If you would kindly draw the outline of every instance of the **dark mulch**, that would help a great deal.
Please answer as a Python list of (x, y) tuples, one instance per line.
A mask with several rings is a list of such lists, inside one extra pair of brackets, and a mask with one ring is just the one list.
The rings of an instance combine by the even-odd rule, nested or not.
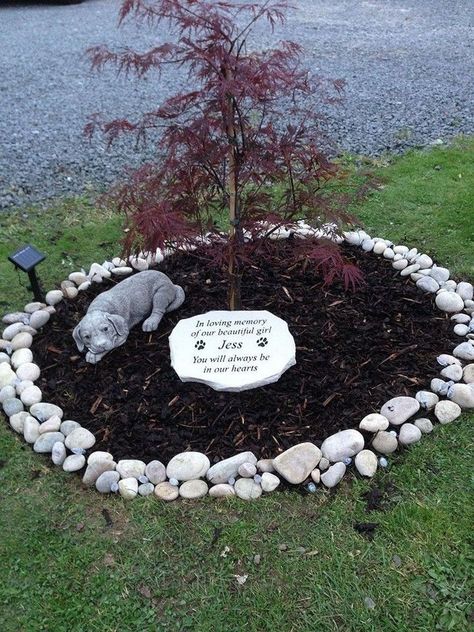
[(177, 453), (189, 449), (203, 451), (213, 460), (231, 456), (237, 451), (252, 450), (262, 457), (269, 457), (301, 441), (309, 440), (318, 444), (334, 431), (356, 426), (362, 417), (377, 410), (390, 396), (410, 395), (427, 386), (438, 370), (434, 356), (451, 348), (453, 340), (448, 318), (433, 309), (432, 296), (423, 296), (410, 281), (402, 281), (387, 261), (345, 246), (346, 255), (358, 263), (365, 274), (367, 285), (356, 293), (346, 292), (339, 286), (324, 288), (320, 276), (308, 267), (304, 272), (299, 266), (288, 271), (288, 255), (292, 240), (273, 243), (273, 261), (256, 259), (243, 282), (243, 309), (268, 310), (287, 321), (297, 345), (297, 364), (286, 372), (276, 384), (240, 393), (217, 393), (205, 385), (181, 382), (170, 365), (168, 336), (179, 319), (216, 309), (226, 309), (226, 281), (219, 269), (207, 267), (192, 254), (180, 254), (169, 258), (158, 267), (185, 289), (187, 298), (181, 309), (165, 316), (157, 332), (145, 335), (138, 326), (132, 331), (126, 344), (110, 353), (96, 366), (88, 364), (76, 349), (71, 333), (95, 294), (107, 289), (107, 285), (95, 285), (76, 300), (61, 303), (51, 323), (35, 342), (35, 352), (42, 370), (39, 385), (46, 401), (52, 401), (64, 409), (66, 418), (77, 420), (97, 436), (96, 449), (110, 450), (116, 458), (168, 459)]

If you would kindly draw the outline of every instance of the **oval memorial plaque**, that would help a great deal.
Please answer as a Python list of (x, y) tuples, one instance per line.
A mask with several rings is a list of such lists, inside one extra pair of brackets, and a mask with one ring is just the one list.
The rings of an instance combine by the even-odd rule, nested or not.
[(238, 392), (263, 386), (277, 381), (286, 370), (295, 364), (295, 343), (286, 322), (267, 311), (213, 311), (179, 321), (169, 337), (171, 364), (183, 382), (198, 382), (206, 384), (215, 390)]

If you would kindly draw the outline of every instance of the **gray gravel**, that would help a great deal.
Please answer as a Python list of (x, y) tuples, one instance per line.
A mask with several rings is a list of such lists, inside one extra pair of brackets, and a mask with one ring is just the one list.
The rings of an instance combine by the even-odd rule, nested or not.
[[(115, 21), (120, 0), (87, 0), (80, 5), (58, 6), (32, 2), (4, 2), (0, 1), (0, 40), (2, 44), (0, 63), (0, 209), (104, 186), (115, 179), (126, 165), (137, 165), (144, 155), (134, 150), (132, 141), (122, 142), (108, 152), (98, 138), (90, 144), (82, 138), (82, 128), (89, 114), (100, 111), (110, 118), (131, 116), (171, 95), (183, 80), (175, 75), (164, 77), (162, 81), (117, 79), (111, 70), (99, 75), (91, 73), (83, 51), (89, 46), (100, 43), (116, 46), (128, 44), (145, 47), (154, 40), (148, 32), (138, 32), (133, 25), (117, 30)], [(373, 155), (424, 145), (462, 133), (472, 133), (474, 120), (472, 97), (474, 93), (473, 54), (473, 0), (293, 0), (300, 10), (292, 14), (284, 32), (278, 31), (278, 37), (294, 39), (304, 45), (307, 63), (315, 73), (346, 80), (345, 104), (327, 111), (329, 132), (340, 150)], [(273, 43), (263, 33), (257, 41)]]

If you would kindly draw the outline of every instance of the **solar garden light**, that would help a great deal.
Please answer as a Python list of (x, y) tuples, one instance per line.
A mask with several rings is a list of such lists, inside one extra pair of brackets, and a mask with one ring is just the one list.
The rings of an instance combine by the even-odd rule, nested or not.
[(18, 269), (27, 272), (35, 299), (40, 302), (44, 302), (43, 292), (36, 274), (35, 267), (47, 257), (30, 244), (29, 244), (19, 249), (10, 255), (8, 258), (14, 265)]

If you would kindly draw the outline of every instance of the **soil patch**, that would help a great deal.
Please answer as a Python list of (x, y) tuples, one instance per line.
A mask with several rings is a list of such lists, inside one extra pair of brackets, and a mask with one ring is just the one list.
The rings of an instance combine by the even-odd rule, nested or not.
[(157, 266), (185, 289), (186, 301), (180, 309), (165, 316), (157, 332), (146, 334), (137, 326), (130, 334), (126, 344), (107, 355), (98, 365), (87, 364), (75, 346), (71, 332), (85, 313), (92, 298), (115, 282), (94, 285), (74, 301), (62, 301), (46, 330), (35, 339), (35, 353), (42, 370), (38, 385), (43, 390), (43, 398), (64, 408), (65, 419), (75, 419), (97, 436), (95, 449), (111, 451), (115, 458), (159, 459), (166, 463), (173, 455), (189, 449), (205, 452), (212, 461), (228, 457), (239, 451), (252, 450), (260, 457), (271, 457), (297, 443), (308, 440), (318, 444), (335, 431), (356, 426), (366, 414), (377, 411), (389, 397), (412, 394), (429, 386), (430, 379), (438, 374), (435, 356), (454, 347), (454, 336), (448, 317), (434, 309), (432, 297), (421, 294), (410, 280), (404, 282), (385, 260), (344, 245), (345, 255), (359, 265), (365, 274), (366, 285), (356, 293), (347, 292), (340, 286), (324, 287), (321, 277), (311, 266), (287, 269), (292, 239), (271, 243), (272, 259), (257, 256), (243, 283), (243, 309), (268, 310), (286, 321), (297, 345), (297, 364), (286, 372), (277, 383), (241, 393), (219, 393), (202, 384), (182, 383), (170, 365), (168, 337), (179, 319), (226, 307), (227, 279), (218, 268), (208, 267), (194, 254), (176, 254)]

